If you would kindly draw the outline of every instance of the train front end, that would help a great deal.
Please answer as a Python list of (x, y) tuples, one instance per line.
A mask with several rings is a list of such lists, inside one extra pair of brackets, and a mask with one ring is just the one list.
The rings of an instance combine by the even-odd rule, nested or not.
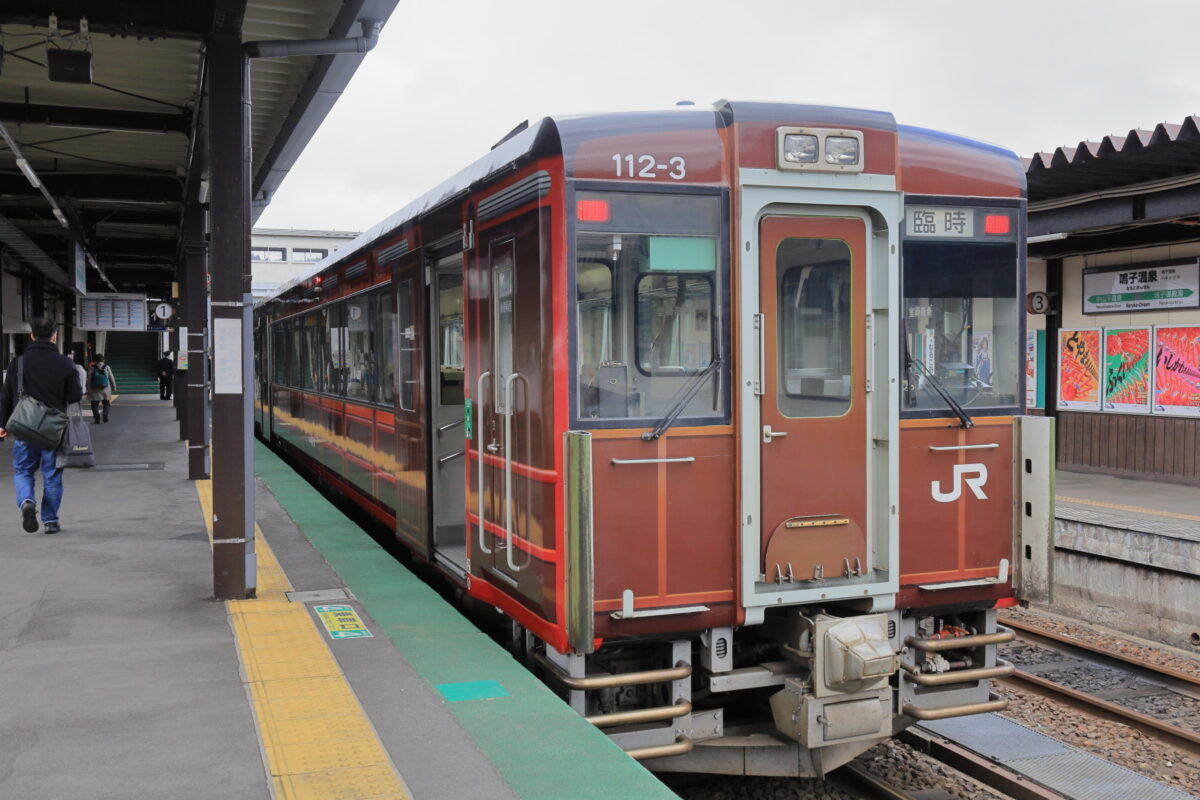
[(1012, 670), (995, 652), (1012, 635), (997, 625), (996, 608), (1015, 604), (1020, 545), (1022, 493), (1047, 474), (1050, 446), (1043, 421), (1023, 416), (1024, 179), (1018, 159), (997, 148), (896, 124), (889, 114), (823, 107), (723, 103), (711, 131), (690, 118), (680, 131), (563, 140), (569, 176), (571, 431), (564, 431), (565, 650), (546, 646), (537, 657), (570, 702), (652, 769), (808, 776), (824, 774), (913, 722), (1000, 710), (989, 681)]

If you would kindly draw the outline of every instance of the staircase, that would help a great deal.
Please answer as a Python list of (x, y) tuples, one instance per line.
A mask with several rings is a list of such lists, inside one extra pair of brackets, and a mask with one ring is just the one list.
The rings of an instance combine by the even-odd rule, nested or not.
[(155, 364), (162, 356), (159, 347), (160, 337), (158, 333), (144, 332), (110, 331), (106, 337), (103, 353), (114, 374), (118, 394), (160, 394)]

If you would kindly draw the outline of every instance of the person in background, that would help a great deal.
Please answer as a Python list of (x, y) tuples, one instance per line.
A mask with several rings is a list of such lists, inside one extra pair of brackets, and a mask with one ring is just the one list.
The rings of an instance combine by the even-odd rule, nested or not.
[(109, 410), (112, 397), (115, 390), (115, 378), (111, 369), (105, 362), (103, 354), (97, 353), (93, 364), (88, 374), (88, 394), (95, 424), (105, 423), (109, 422)]
[(175, 366), (169, 351), (163, 351), (163, 357), (157, 362), (156, 369), (160, 386), (160, 400), (172, 400), (172, 390), (173, 378), (175, 371)]
[[(31, 343), (19, 359), (10, 366), (0, 391), (0, 438), (7, 437), (7, 432), (4, 427), (18, 402), (17, 381), (20, 370), (23, 392), (46, 405), (65, 412), (69, 405), (81, 400), (82, 390), (73, 362), (56, 350), (57, 331), (52, 320), (40, 317), (31, 320)], [(62, 469), (56, 467), (56, 450), (38, 450), (22, 441), (13, 439), (14, 486), (24, 530), (31, 533), (38, 531), (37, 507), (35, 501), (35, 476), (40, 467), (43, 477), (41, 517), (47, 535), (60, 532), (59, 514), (63, 494)]]

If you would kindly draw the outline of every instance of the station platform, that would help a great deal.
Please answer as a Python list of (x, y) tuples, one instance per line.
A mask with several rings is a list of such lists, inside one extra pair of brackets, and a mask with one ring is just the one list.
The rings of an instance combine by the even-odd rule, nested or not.
[(675, 798), (673, 794), (397, 562), (261, 444), (256, 444), (258, 599), (227, 602), (213, 601), (211, 547), (203, 510), (209, 486), (187, 480), (186, 454), (171, 405), (152, 396), (118, 396), (107, 424), (92, 426), (97, 467), (66, 472), (61, 534), (24, 533), (12, 496), (10, 442), (0, 445), (0, 707), (0, 797), (45, 800), (101, 798), (444, 798), (489, 800)]
[(1050, 609), (1178, 647), (1194, 648), (1200, 645), (1200, 611), (1194, 600), (1200, 590), (1200, 488), (1071, 471), (1059, 469), (1056, 473), (1054, 596)]

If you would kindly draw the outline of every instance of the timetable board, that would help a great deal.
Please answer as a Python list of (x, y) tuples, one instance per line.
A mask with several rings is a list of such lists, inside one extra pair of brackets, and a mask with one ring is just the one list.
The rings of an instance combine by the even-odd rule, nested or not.
[(78, 298), (77, 327), (84, 330), (105, 330), (144, 331), (147, 327), (148, 317), (146, 305), (146, 296), (142, 294), (95, 294)]

